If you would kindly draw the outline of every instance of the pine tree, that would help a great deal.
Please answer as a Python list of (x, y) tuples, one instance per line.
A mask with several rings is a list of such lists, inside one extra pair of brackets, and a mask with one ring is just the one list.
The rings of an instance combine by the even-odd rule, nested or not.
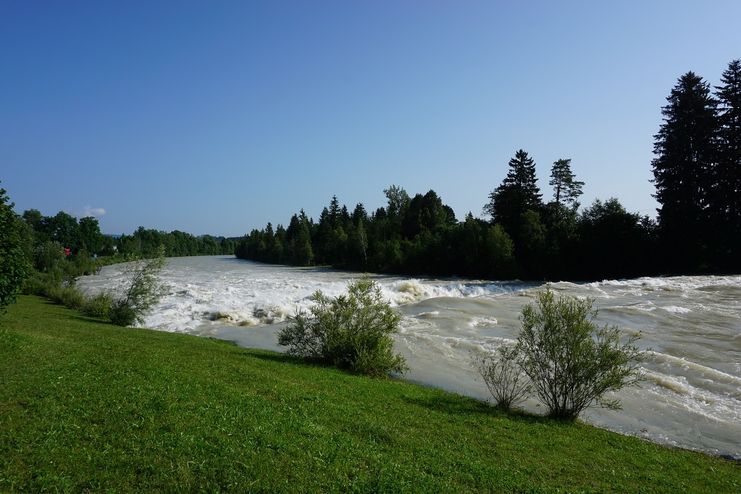
[(554, 189), (554, 199), (557, 204), (562, 204), (570, 206), (575, 209), (578, 207), (578, 199), (582, 194), (582, 189), (584, 182), (575, 180), (575, 176), (570, 168), (571, 159), (560, 159), (553, 163), (551, 171), (551, 179), (549, 183)]
[(534, 160), (524, 150), (520, 149), (516, 153), (514, 158), (509, 161), (509, 171), (502, 184), (489, 195), (490, 202), (484, 208), (484, 212), (492, 216), (493, 222), (501, 224), (510, 235), (515, 234), (522, 214), (528, 210), (539, 211), (542, 207), (542, 197), (537, 185)]
[(722, 235), (718, 240), (720, 253), (725, 262), (727, 268), (736, 269), (740, 268), (741, 246), (741, 60), (733, 60), (722, 74), (721, 86), (716, 87), (716, 95), (719, 105), (718, 165), (710, 212), (715, 230)]
[(706, 249), (708, 231), (706, 227), (708, 196), (713, 184), (716, 155), (715, 143), (717, 130), (716, 102), (711, 96), (708, 84), (691, 71), (681, 77), (667, 98), (668, 104), (661, 109), (664, 119), (659, 131), (655, 136), (654, 153), (656, 157), (652, 161), (656, 198), (660, 205), (658, 212), (668, 269), (682, 271), (696, 269), (707, 264)]

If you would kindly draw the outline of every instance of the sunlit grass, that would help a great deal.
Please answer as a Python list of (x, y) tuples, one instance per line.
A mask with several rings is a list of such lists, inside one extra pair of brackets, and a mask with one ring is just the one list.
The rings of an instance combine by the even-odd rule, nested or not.
[(246, 349), (210, 339), (111, 326), (35, 297), (22, 297), (0, 321), (0, 411), (0, 491), (180, 491), (203, 490), (322, 492), (335, 491), (433, 492), (498, 491), (737, 492), (741, 486), (741, 469), (733, 463), (696, 453), (670, 449), (582, 424), (568, 425), (533, 416), (505, 414), (475, 400), (395, 380), (378, 380), (351, 375), (334, 369), (308, 365), (278, 354)]

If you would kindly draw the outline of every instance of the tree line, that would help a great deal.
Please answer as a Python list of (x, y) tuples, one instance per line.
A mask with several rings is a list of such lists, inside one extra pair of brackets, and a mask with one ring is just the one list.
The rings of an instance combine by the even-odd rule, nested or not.
[(160, 245), (164, 247), (166, 257), (182, 256), (232, 254), (237, 240), (207, 235), (197, 236), (179, 231), (166, 232), (140, 227), (130, 235), (125, 234), (118, 237), (102, 234), (98, 220), (93, 217), (85, 217), (78, 219), (62, 210), (53, 216), (45, 216), (37, 210), (31, 209), (23, 212), (21, 218), (27, 233), (30, 257), (35, 259), (36, 268), (40, 270), (45, 256), (108, 256), (119, 255), (130, 258), (153, 257), (157, 255)]
[(662, 108), (663, 122), (655, 139), (653, 171), (659, 208), (657, 220), (627, 211), (617, 199), (596, 200), (586, 208), (580, 208), (579, 200), (585, 183), (576, 179), (569, 159), (558, 159), (552, 164), (549, 184), (553, 193), (546, 202), (538, 185), (534, 160), (525, 150), (518, 150), (509, 162), (507, 175), (499, 186), (491, 192), (483, 210), (489, 219), (476, 218), (469, 212), (461, 222), (434, 190), (411, 197), (403, 188), (393, 185), (384, 191), (388, 204), (369, 214), (361, 203), (351, 211), (334, 196), (315, 222), (302, 210), (291, 218), (287, 227), (269, 224), (244, 236), (234, 250), (238, 258), (297, 266), (324, 265), (353, 270), (408, 274), (451, 275), (496, 279), (592, 279), (633, 277), (644, 275), (738, 271), (741, 265), (741, 64), (738, 60), (730, 63), (714, 93), (702, 79), (690, 71), (681, 77)]

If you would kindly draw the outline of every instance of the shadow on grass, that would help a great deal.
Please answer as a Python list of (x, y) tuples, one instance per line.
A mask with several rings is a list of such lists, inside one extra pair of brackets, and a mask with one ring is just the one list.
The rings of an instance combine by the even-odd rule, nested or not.
[(301, 358), (282, 353), (269, 351), (270, 350), (244, 349), (243, 355), (248, 357), (266, 361), (312, 367), (321, 367), (332, 368), (332, 366), (316, 361)]
[(485, 402), (463, 396), (451, 395), (439, 395), (430, 397), (418, 398), (404, 397), (403, 400), (409, 404), (425, 408), (437, 412), (459, 416), (466, 415), (487, 415), (495, 417), (505, 418), (509, 420), (534, 424), (557, 424), (562, 422), (553, 420), (543, 416), (531, 414), (520, 410), (504, 410), (493, 406)]

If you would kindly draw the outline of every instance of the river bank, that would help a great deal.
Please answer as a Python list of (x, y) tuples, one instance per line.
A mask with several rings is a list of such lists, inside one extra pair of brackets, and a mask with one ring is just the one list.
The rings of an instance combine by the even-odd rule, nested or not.
[(488, 490), (544, 492), (558, 489), (572, 491), (735, 492), (741, 484), (741, 470), (731, 462), (689, 451), (673, 449), (581, 424), (567, 425), (532, 416), (500, 413), (480, 401), (395, 380), (373, 380), (299, 362), (279, 354), (242, 348), (210, 339), (141, 329), (120, 328), (91, 319), (36, 297), (22, 297), (3, 318), (0, 339), (0, 407), (0, 491), (159, 490), (347, 491), (355, 490), (463, 492)]

